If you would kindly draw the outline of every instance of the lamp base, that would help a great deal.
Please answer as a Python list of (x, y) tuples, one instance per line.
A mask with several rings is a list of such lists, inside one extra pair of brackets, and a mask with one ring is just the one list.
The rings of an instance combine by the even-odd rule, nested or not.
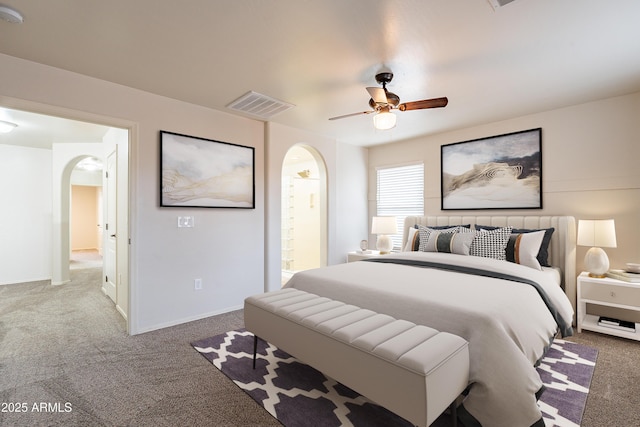
[(589, 276), (596, 278), (601, 278), (605, 277), (610, 265), (608, 257), (604, 250), (598, 247), (591, 247), (587, 252), (585, 256), (584, 262), (584, 266), (585, 270), (589, 272)]
[(391, 253), (390, 252), (393, 248), (393, 243), (391, 237), (388, 235), (378, 235), (377, 238), (376, 248), (377, 248), (381, 255), (387, 254)]

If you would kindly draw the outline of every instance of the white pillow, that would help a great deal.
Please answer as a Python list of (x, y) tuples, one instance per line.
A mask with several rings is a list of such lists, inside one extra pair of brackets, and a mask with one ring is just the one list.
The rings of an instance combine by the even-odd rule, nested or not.
[(536, 232), (513, 234), (511, 236), (506, 251), (507, 260), (513, 262), (533, 268), (538, 270), (542, 269), (537, 257), (541, 245), (545, 234), (545, 230)]
[(407, 252), (414, 251), (416, 240), (417, 239), (419, 238), (418, 229), (413, 227), (408, 229), (408, 233), (407, 242), (404, 248), (404, 251)]

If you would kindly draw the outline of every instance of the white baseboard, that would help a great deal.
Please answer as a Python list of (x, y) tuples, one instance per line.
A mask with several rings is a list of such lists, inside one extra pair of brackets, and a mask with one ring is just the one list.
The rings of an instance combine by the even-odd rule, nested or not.
[(116, 308), (118, 312), (122, 315), (125, 320), (127, 320), (127, 315), (122, 309), (119, 305), (116, 305)]
[(215, 311), (195, 316), (180, 319), (173, 321), (147, 327), (139, 330), (132, 333), (132, 335), (135, 335), (149, 332), (190, 322), (203, 319), (221, 314), (227, 313), (233, 311), (239, 310), (244, 308), (244, 305), (240, 305), (238, 306), (230, 307)]

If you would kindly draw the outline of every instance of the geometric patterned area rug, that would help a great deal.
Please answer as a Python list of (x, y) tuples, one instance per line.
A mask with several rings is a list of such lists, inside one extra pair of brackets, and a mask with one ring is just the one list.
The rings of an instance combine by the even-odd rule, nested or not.
[[(253, 334), (241, 329), (191, 343), (192, 346), (286, 427), (329, 426), (386, 426), (411, 427), (411, 423), (380, 406), (296, 359), (285, 352), (262, 340), (258, 340), (256, 370), (252, 368), (253, 352)], [(546, 426), (569, 427), (580, 426), (597, 355), (596, 349), (562, 340), (556, 340), (537, 369), (546, 388), (538, 403), (542, 411)], [(449, 417), (445, 412), (431, 426), (442, 427), (451, 425)]]
[(563, 340), (556, 339), (538, 367), (537, 370), (546, 389), (537, 403), (543, 413), (546, 426), (571, 427), (580, 426), (598, 353), (597, 349)]

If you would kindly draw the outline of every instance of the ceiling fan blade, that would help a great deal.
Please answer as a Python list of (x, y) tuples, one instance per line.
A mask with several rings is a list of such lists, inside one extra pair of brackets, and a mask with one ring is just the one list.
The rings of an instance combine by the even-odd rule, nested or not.
[(367, 87), (366, 89), (375, 103), (380, 104), (387, 104), (388, 102), (386, 93), (384, 89), (383, 88), (375, 87)]
[(369, 111), (366, 111), (348, 114), (329, 118), (329, 120), (335, 120), (350, 117), (364, 114), (368, 114), (375, 113), (374, 109)]
[(418, 101), (408, 102), (400, 104), (398, 107), (401, 111), (415, 110), (424, 109), (445, 107), (448, 103), (448, 100), (445, 96), (440, 98), (436, 98)]

